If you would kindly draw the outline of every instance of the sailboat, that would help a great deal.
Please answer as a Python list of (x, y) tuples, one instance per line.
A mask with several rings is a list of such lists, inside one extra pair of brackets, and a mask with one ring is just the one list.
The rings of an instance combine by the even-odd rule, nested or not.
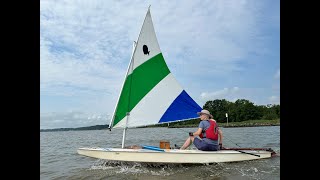
[(190, 149), (184, 150), (167, 148), (163, 148), (152, 146), (142, 146), (142, 148), (131, 148), (125, 147), (126, 132), (128, 128), (132, 128), (158, 124), (189, 120), (198, 118), (198, 114), (202, 109), (181, 86), (170, 71), (161, 52), (156, 36), (152, 20), (149, 6), (137, 41), (134, 43), (131, 58), (120, 94), (111, 120), (109, 126), (110, 132), (112, 128), (123, 128), (122, 148), (100, 148), (84, 147), (77, 150), (78, 154), (94, 158), (118, 161), (155, 163), (177, 163), (181, 164), (190, 163), (208, 163), (229, 162), (251, 160), (266, 158), (270, 158), (274, 153), (271, 149), (258, 148), (253, 149), (251, 148), (227, 148), (217, 151), (205, 151)]

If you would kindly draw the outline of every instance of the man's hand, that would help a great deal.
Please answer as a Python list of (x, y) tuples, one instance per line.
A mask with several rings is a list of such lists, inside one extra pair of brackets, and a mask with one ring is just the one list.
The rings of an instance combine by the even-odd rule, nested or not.
[(189, 136), (193, 136), (193, 133), (191, 132), (189, 132)]

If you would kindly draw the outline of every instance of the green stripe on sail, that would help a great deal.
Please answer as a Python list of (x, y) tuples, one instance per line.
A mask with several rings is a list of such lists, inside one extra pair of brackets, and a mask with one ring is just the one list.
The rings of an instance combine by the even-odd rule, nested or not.
[[(113, 125), (114, 126), (121, 120), (126, 116), (126, 112), (130, 112), (140, 101), (145, 95), (149, 92), (165, 77), (170, 73), (170, 71), (167, 66), (161, 52), (159, 54), (148, 60), (139, 66), (127, 77), (122, 91), (120, 97), (117, 107), (114, 120)], [(130, 101), (129, 98), (129, 93), (130, 95)]]

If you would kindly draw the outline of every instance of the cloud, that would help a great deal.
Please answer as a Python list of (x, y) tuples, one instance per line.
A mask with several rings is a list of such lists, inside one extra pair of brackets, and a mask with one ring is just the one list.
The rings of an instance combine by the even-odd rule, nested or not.
[[(263, 38), (260, 34), (259, 24), (262, 20), (259, 12), (262, 4), (258, 4), (257, 1), (200, 1), (188, 1), (185, 6), (177, 7), (173, 4), (158, 12), (155, 17), (159, 17), (158, 34), (160, 46), (164, 53), (164, 57), (168, 59), (168, 63), (176, 74), (191, 77), (201, 75), (205, 72), (215, 75), (227, 74), (233, 71), (240, 71), (244, 68), (239, 66), (239, 62), (245, 61), (245, 57), (252, 53), (261, 54), (266, 53), (260, 49), (268, 51), (266, 46), (256, 39)], [(194, 71), (194, 67), (199, 67), (199, 62), (205, 62), (206, 64), (201, 71)], [(172, 44), (174, 39), (174, 47)]]
[(273, 93), (273, 92), (272, 88), (268, 89), (264, 88), (244, 88), (234, 87), (232, 88), (224, 88), (224, 89), (211, 92), (202, 92), (200, 95), (200, 100), (203, 104), (208, 101), (210, 100), (221, 99), (225, 99), (231, 102), (234, 102), (239, 99), (245, 99), (250, 101), (257, 105), (278, 104), (280, 104), (280, 100), (278, 96), (273, 95), (271, 96), (266, 96), (266, 94), (268, 94)]
[(40, 129), (62, 128), (67, 128), (82, 127), (96, 125), (102, 125), (109, 124), (110, 120), (110, 116), (106, 114), (89, 114), (81, 112), (53, 112), (51, 113), (41, 113), (40, 116)]
[(220, 99), (226, 99), (228, 97), (237, 95), (238, 91), (239, 93), (239, 89), (238, 87), (234, 87), (232, 88), (224, 88), (224, 89), (213, 92), (202, 92), (200, 96), (202, 101), (205, 102), (209, 100)]
[(276, 96), (272, 96), (270, 97), (269, 98), (269, 102), (271, 102), (267, 104), (280, 104), (280, 97)]
[[(41, 93), (57, 93), (61, 95), (66, 93), (58, 93), (63, 89), (58, 87), (70, 86), (111, 92), (115, 89), (119, 89), (125, 72), (131, 51), (131, 45), (138, 35), (146, 9), (143, 5), (132, 4), (128, 1), (70, 1), (41, 1), (40, 15), (40, 55)], [(236, 64), (253, 51), (260, 54), (259, 46), (255, 42), (259, 32), (256, 26), (258, 22), (260, 5), (253, 1), (236, 1), (227, 3), (219, 1), (186, 1), (184, 6), (178, 6), (171, 1), (159, 3), (154, 2), (154, 21), (160, 45), (171, 68), (178, 73), (192, 72), (188, 77), (201, 73), (192, 70), (198, 63), (199, 58), (207, 63), (203, 70), (213, 74), (220, 74), (243, 69)], [(65, 94), (70, 96), (74, 95), (77, 91)], [(177, 66), (184, 67), (177, 70)], [(174, 47), (172, 42), (174, 39)]]

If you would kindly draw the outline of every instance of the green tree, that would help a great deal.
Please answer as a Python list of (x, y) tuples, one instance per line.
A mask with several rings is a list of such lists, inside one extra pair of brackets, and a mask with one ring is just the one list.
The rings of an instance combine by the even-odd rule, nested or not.
[(229, 122), (238, 122), (248, 120), (257, 120), (261, 119), (266, 120), (273, 120), (279, 118), (280, 118), (280, 105), (274, 105), (270, 104), (266, 105), (256, 105), (248, 100), (244, 99), (239, 99), (234, 102), (230, 102), (224, 99), (214, 99), (216, 100), (211, 100), (207, 101), (203, 107), (205, 109), (209, 110), (210, 112), (218, 122), (226, 122), (225, 112), (226, 113), (228, 113), (228, 118)]
[(236, 119), (237, 122), (247, 120), (251, 120), (258, 119), (259, 117), (258, 109), (256, 107), (253, 103), (248, 100), (244, 99), (239, 99), (235, 102), (236, 110), (236, 114), (237, 112)]
[(213, 116), (216, 121), (217, 119), (217, 122), (224, 122), (226, 121), (225, 114), (227, 112), (228, 108), (228, 101), (224, 99), (220, 100), (221, 99), (217, 99), (213, 101), (207, 101), (203, 108), (208, 110)]

